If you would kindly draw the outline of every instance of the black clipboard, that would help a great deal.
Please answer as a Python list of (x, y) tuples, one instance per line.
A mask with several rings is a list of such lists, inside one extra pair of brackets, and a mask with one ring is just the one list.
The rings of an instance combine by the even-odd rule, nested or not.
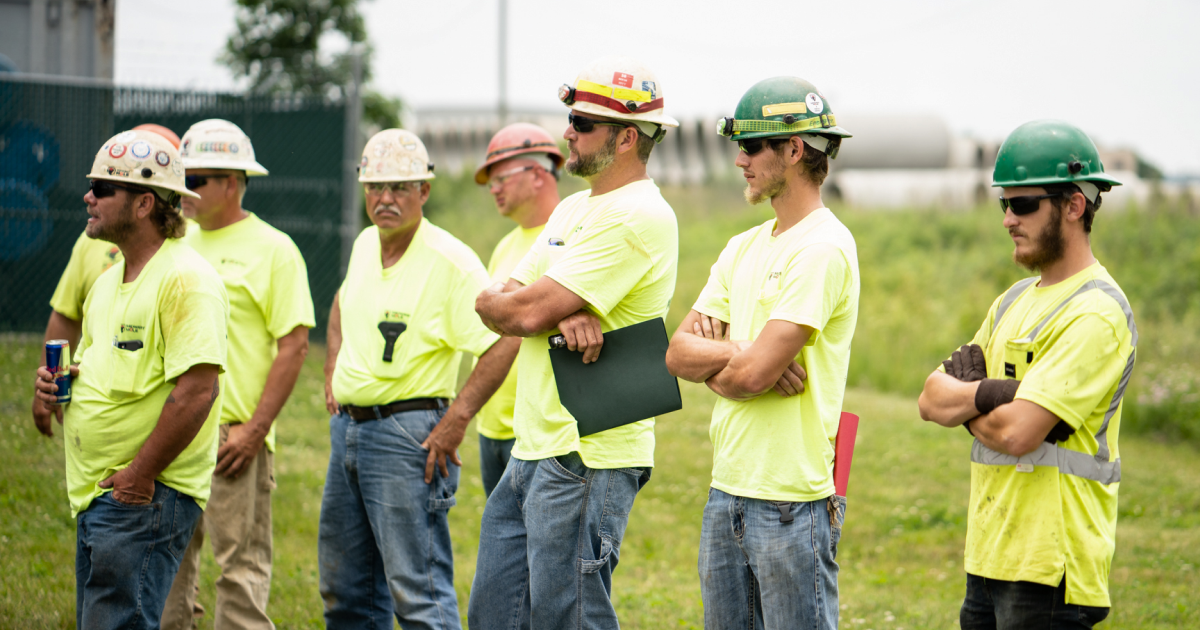
[(681, 409), (682, 403), (678, 380), (667, 371), (665, 357), (669, 343), (664, 322), (660, 317), (630, 326), (604, 333), (604, 343), (598, 360), (590, 364), (582, 363), (582, 353), (562, 348), (551, 348), (549, 352), (560, 400), (576, 420), (580, 437), (589, 435)]

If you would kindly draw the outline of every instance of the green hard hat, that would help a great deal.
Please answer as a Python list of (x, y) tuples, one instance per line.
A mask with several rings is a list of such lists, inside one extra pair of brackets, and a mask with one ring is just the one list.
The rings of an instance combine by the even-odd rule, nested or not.
[[(839, 126), (828, 102), (812, 83), (796, 77), (780, 76), (761, 81), (752, 86), (741, 98), (735, 111), (735, 116), (723, 118), (718, 121), (718, 133), (735, 141), (767, 137), (811, 134), (841, 138), (851, 137), (850, 133)], [(833, 141), (826, 152), (834, 156), (841, 141)]]
[(993, 175), (993, 187), (1041, 186), (1048, 184), (1091, 182), (1103, 192), (1122, 183), (1105, 174), (1096, 146), (1083, 131), (1063, 121), (1051, 120), (1040, 120), (1021, 125), (1008, 136), (999, 149)]

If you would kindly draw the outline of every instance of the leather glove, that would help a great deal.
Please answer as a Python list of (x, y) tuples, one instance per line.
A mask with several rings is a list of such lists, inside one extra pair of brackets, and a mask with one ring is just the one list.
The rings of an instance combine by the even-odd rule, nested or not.
[(1063, 420), (1060, 420), (1049, 432), (1044, 441), (1051, 444), (1067, 440), (1072, 435), (1077, 431)]
[(946, 373), (964, 382), (972, 382), (982, 380), (987, 377), (987, 370), (986, 361), (981, 347), (976, 344), (962, 345), (959, 350), (954, 351), (951, 358), (942, 362)]
[(1009, 379), (995, 379), (985, 378), (981, 380), (975, 396), (975, 406), (981, 415), (989, 413), (998, 406), (1012, 402), (1019, 387), (1020, 381)]
[[(986, 361), (981, 347), (976, 344), (962, 345), (959, 350), (954, 351), (951, 358), (943, 361), (946, 373), (964, 382), (973, 382), (985, 379), (987, 374)], [(961, 425), (973, 436), (968, 422)]]

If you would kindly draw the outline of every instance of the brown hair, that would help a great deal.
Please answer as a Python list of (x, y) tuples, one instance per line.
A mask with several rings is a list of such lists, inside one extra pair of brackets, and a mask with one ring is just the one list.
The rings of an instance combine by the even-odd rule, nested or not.
[(186, 232), (186, 222), (177, 206), (179, 195), (175, 193), (169, 193), (170, 201), (165, 201), (155, 192), (154, 199), (154, 206), (149, 216), (160, 236), (166, 239), (177, 239), (183, 237)]
[[(818, 188), (822, 185), (828, 174), (829, 168), (828, 158), (826, 154), (805, 143), (801, 163), (803, 177)], [(768, 144), (777, 154), (781, 154), (783, 147), (789, 143), (791, 136), (786, 137), (768, 139)]]
[[(1070, 199), (1075, 192), (1081, 192), (1080, 188), (1074, 184), (1064, 183), (1043, 186), (1047, 193), (1061, 193), (1063, 196), (1050, 200), (1060, 212), (1066, 209)], [(1101, 201), (1100, 195), (1097, 195), (1097, 203), (1087, 199), (1085, 194), (1085, 209), (1082, 217), (1082, 221), (1085, 234), (1090, 234), (1095, 215)]]

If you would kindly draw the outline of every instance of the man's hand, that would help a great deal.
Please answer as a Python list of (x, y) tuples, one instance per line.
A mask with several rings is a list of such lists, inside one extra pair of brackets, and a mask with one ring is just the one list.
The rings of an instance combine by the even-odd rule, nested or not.
[(421, 446), (429, 451), (426, 464), (424, 480), (427, 484), (432, 482), (435, 465), (440, 471), (443, 478), (449, 476), (447, 460), (461, 467), (463, 464), (458, 455), (457, 448), (464, 438), (465, 430), (470, 418), (463, 421), (448, 412), (436, 426)]
[(583, 353), (583, 363), (588, 364), (596, 361), (603, 345), (603, 336), (599, 318), (585, 309), (581, 309), (559, 322), (557, 327), (565, 338), (569, 350)]
[(339, 411), (339, 406), (333, 395), (332, 384), (331, 379), (326, 379), (325, 386), (325, 401), (327, 412), (331, 415), (336, 415)]
[(986, 360), (981, 347), (976, 344), (962, 345), (959, 350), (954, 351), (951, 359), (942, 361), (946, 373), (964, 382), (972, 382), (982, 380), (987, 377), (987, 371)]
[(120, 503), (128, 505), (142, 505), (152, 503), (154, 491), (154, 478), (145, 478), (131, 465), (97, 484), (102, 488), (112, 488), (112, 498)]
[(803, 381), (807, 379), (807, 374), (803, 367), (793, 360), (785, 370), (778, 381), (773, 387), (773, 390), (782, 397), (788, 397), (802, 393), (805, 388)]
[[(44, 366), (38, 368), (36, 372), (35, 389), (35, 397), (32, 408), (35, 425), (40, 432), (48, 436), (53, 436), (50, 415), (54, 415), (61, 426), (63, 420), (62, 406), (57, 403), (57, 388), (53, 373)], [(74, 364), (69, 366), (71, 378), (75, 379), (79, 373), (79, 366)]]
[(214, 473), (230, 479), (237, 478), (263, 447), (266, 433), (259, 430), (253, 425), (239, 423), (230, 425), (225, 443), (220, 446), (217, 456), (217, 462)]
[(720, 320), (700, 313), (697, 321), (693, 323), (693, 333), (697, 335), (711, 340), (720, 341), (728, 341), (728, 337), (729, 331), (727, 323)]

